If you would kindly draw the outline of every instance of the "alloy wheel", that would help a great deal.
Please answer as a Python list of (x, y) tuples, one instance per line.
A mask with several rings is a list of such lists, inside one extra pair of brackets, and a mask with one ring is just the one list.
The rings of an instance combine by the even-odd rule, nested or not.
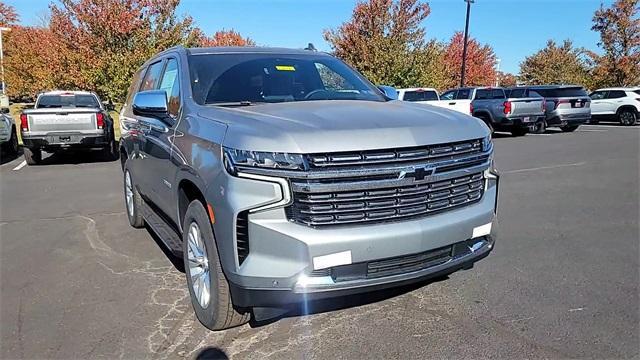
[(199, 226), (196, 222), (192, 222), (189, 226), (187, 237), (187, 255), (189, 266), (189, 275), (193, 292), (198, 302), (203, 309), (208, 307), (210, 300), (210, 272), (207, 253)]
[(131, 178), (129, 171), (127, 170), (125, 173), (125, 191), (127, 210), (129, 215), (133, 217), (134, 207), (134, 196)]

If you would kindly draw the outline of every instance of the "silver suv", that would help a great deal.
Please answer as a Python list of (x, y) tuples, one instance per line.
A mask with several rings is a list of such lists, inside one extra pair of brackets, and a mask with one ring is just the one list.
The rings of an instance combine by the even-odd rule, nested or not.
[(344, 63), (327, 54), (310, 51), (260, 48), (173, 48), (152, 58), (137, 71), (121, 115), (123, 134), (121, 149), (127, 214), (132, 227), (148, 224), (173, 252), (183, 257), (192, 304), (198, 319), (213, 331), (239, 325), (248, 320), (252, 309), (255, 316), (291, 303), (387, 288), (467, 269), (493, 250), (498, 178), (493, 167), (493, 149), (489, 130), (480, 120), (456, 112), (393, 100)]
[(570, 132), (574, 131), (582, 124), (588, 122), (591, 118), (591, 100), (584, 87), (573, 85), (541, 85), (523, 87), (530, 92), (534, 91), (544, 97), (546, 101), (546, 117), (544, 123), (539, 124), (534, 132), (539, 133), (543, 133), (547, 127), (558, 127), (565, 132)]

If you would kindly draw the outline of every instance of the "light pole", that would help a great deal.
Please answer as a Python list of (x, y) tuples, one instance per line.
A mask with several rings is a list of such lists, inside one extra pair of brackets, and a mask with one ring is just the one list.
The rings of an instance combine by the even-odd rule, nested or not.
[(0, 67), (2, 90), (2, 94), (5, 95), (6, 93), (5, 79), (4, 75), (3, 52), (3, 48), (2, 33), (5, 31), (9, 32), (11, 29), (7, 27), (0, 27)]
[(472, 3), (476, 0), (464, 0), (467, 4), (466, 15), (466, 19), (464, 37), (463, 51), (462, 60), (462, 67), (461, 72), (460, 87), (464, 87), (465, 74), (466, 58), (467, 48), (468, 36), (469, 20), (471, 3)]

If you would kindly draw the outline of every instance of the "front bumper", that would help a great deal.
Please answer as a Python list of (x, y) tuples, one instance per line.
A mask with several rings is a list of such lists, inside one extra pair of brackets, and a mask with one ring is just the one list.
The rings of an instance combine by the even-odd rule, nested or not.
[[(498, 180), (497, 176), (486, 179), (484, 195), (478, 202), (456, 209), (415, 219), (384, 223), (345, 225), (317, 228), (288, 221), (283, 207), (273, 208), (251, 213), (247, 217), (249, 240), (249, 254), (241, 263), (238, 257), (236, 221), (239, 213), (278, 202), (283, 198), (282, 184), (235, 177), (222, 173), (223, 186), (210, 187), (205, 197), (209, 203), (216, 204), (214, 230), (224, 272), (231, 285), (234, 304), (245, 307), (285, 304), (312, 298), (325, 298), (396, 286), (450, 273), (469, 266), (486, 256), (491, 251), (495, 237), (495, 226)], [(482, 238), (483, 242), (480, 247), (469, 253), (436, 266), (373, 279), (362, 277), (346, 281), (335, 281), (329, 276), (314, 276), (314, 260), (334, 254), (349, 252), (349, 262), (324, 266), (354, 265), (391, 258), (407, 256)], [(476, 229), (494, 223), (490, 234), (477, 234)]]

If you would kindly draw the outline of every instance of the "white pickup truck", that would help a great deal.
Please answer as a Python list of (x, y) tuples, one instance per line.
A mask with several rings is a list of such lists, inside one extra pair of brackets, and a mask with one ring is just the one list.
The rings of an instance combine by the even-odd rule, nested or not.
[(38, 164), (42, 158), (42, 151), (55, 152), (67, 149), (102, 149), (103, 156), (108, 159), (115, 159), (118, 155), (114, 132), (114, 124), (105, 105), (103, 105), (95, 93), (80, 91), (53, 91), (40, 94), (37, 98), (34, 108), (23, 111), (20, 117), (20, 129), (23, 141), (25, 162), (30, 165)]
[(545, 99), (539, 95), (528, 95), (523, 91), (521, 95), (516, 94), (516, 89), (505, 89), (498, 87), (469, 87), (449, 90), (440, 95), (440, 101), (433, 101), (429, 104), (461, 112), (482, 119), (492, 131), (505, 131), (510, 132), (515, 136), (521, 136), (534, 129), (538, 123), (544, 121), (545, 109)]

